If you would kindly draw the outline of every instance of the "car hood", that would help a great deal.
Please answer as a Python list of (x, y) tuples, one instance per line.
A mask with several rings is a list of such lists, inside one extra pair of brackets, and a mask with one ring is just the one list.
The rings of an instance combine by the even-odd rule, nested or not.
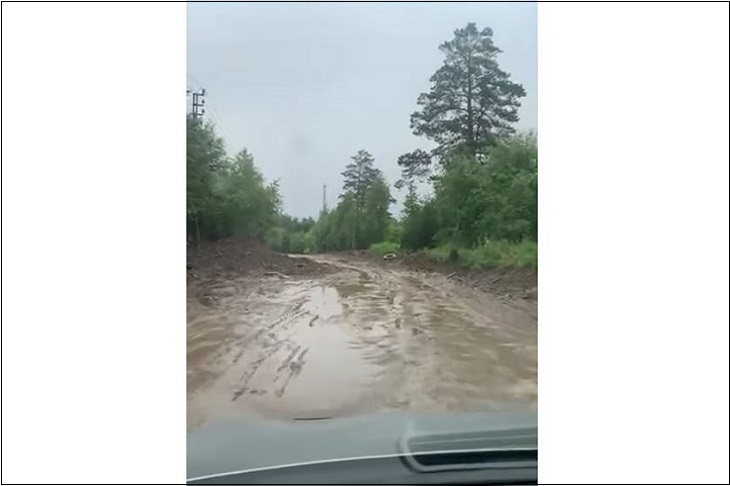
[(509, 412), (447, 413), (433, 414), (393, 413), (336, 418), (316, 418), (289, 421), (258, 419), (247, 421), (223, 421), (208, 423), (189, 432), (187, 442), (187, 475), (190, 480), (232, 472), (362, 457), (403, 454), (409, 440), (420, 437), (446, 437), (457, 438), (481, 434), (482, 438), (497, 433), (499, 440), (494, 447), (508, 447), (511, 441), (510, 431), (523, 431), (517, 437), (525, 437), (524, 430), (530, 430), (529, 443), (537, 447), (537, 418), (534, 410), (518, 409)]

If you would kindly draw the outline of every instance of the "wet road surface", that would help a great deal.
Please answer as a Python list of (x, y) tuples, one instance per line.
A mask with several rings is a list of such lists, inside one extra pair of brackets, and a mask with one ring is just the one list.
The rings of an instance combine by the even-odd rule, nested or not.
[(505, 301), (437, 274), (418, 273), (401, 268), (329, 255), (310, 258), (338, 267), (332, 274), (308, 278), (274, 275), (261, 279), (246, 278), (219, 280), (210, 288), (207, 301), (188, 296), (188, 349), (187, 353), (188, 423), (189, 429), (213, 419), (259, 416), (288, 419), (330, 417), (390, 410), (451, 411), (495, 410), (514, 403), (537, 405), (537, 328), (536, 303), (522, 300)]

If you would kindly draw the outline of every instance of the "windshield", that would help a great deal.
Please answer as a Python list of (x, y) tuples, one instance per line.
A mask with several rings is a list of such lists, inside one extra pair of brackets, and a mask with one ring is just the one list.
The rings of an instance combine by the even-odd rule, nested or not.
[[(305, 422), (315, 431), (331, 420), (435, 415), (454, 418), (463, 413), (535, 412), (537, 399), (537, 83), (536, 4), (192, 4), (188, 4), (187, 113), (187, 410), (190, 435), (231, 423), (250, 424), (252, 445), (283, 433), (278, 425)], [(309, 445), (308, 457), (333, 458), (338, 448)], [(385, 429), (394, 431), (406, 421), (390, 418)]]

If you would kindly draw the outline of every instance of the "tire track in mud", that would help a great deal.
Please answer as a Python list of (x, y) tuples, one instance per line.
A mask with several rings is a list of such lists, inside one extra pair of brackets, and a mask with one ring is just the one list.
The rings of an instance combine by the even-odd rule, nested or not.
[[(279, 352), (283, 346), (291, 350), (277, 370), (277, 374), (274, 378), (274, 382), (278, 381), (279, 373), (290, 365), (302, 346), (293, 344), (288, 339), (277, 339), (277, 335), (272, 330), (297, 316), (302, 314), (300, 310), (306, 300), (300, 299), (295, 305), (269, 324), (261, 327), (252, 334), (241, 339), (235, 344), (239, 349), (232, 360), (232, 364), (236, 364), (248, 349), (250, 344), (264, 337), (259, 346), (265, 351), (255, 360), (251, 362), (248, 368), (239, 379), (239, 385), (233, 392), (231, 400), (235, 401), (249, 389), (249, 383), (262, 365)], [(291, 377), (290, 375), (283, 386), (276, 390), (276, 396), (282, 396)], [(307, 350), (305, 349), (298, 359), (301, 361)]]
[(214, 308), (188, 304), (188, 407), (191, 426), (209, 419), (225, 416), (266, 415), (285, 418), (324, 413), (330, 416), (377, 410), (413, 409), (421, 411), (498, 408), (502, 402), (536, 403), (536, 322), (534, 310), (499, 301), (482, 292), (450, 281), (443, 276), (424, 274), (323, 255), (309, 257), (315, 261), (338, 267), (339, 271), (315, 278), (271, 279), (219, 283), (218, 288), (225, 289)]
[(500, 402), (525, 401), (535, 406), (537, 393), (537, 327), (535, 302), (505, 302), (479, 290), (450, 281), (443, 275), (417, 273), (395, 268), (379, 268), (371, 274), (382, 277), (397, 288), (403, 301), (400, 312), (405, 322), (404, 330), (411, 329), (414, 339), (399, 339), (398, 348), (405, 357), (405, 367), (403, 382), (419, 384), (399, 389), (408, 391), (402, 401), (419, 408), (460, 409), (470, 405), (497, 407)]

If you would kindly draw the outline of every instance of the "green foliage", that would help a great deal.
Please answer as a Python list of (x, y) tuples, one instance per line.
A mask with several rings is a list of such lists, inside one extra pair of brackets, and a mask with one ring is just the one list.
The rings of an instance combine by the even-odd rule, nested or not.
[(537, 144), (533, 134), (524, 134), (500, 140), (478, 160), (467, 154), (453, 154), (445, 158), (439, 172), (434, 178), (434, 196), (421, 201), (410, 188), (404, 204), (402, 247), (411, 250), (434, 247), (437, 243), (446, 244), (468, 249), (478, 247), (487, 240), (516, 242), (537, 240)]
[(464, 28), (455, 30), (453, 39), (442, 44), (439, 48), (445, 55), (444, 63), (430, 79), (432, 85), (429, 93), (422, 93), (417, 100), (420, 110), (411, 114), (411, 125), (416, 135), (423, 135), (439, 144), (435, 153), (442, 156), (455, 149), (463, 150), (463, 153), (475, 156), (486, 146), (492, 145), (498, 139), (513, 133), (512, 124), (518, 120), (519, 99), (526, 95), (522, 86), (511, 81), (510, 75), (500, 69), (495, 57), (502, 51), (494, 45), (490, 27), (479, 31), (474, 23), (470, 23)]
[(300, 219), (283, 214), (276, 216), (276, 226), (270, 229), (267, 233), (265, 238), (268, 246), (273, 249), (285, 253), (303, 254), (313, 252), (315, 248), (315, 243), (313, 233), (315, 222), (314, 218), (306, 218)]
[(323, 212), (313, 230), (313, 234), (315, 239), (315, 249), (320, 252), (356, 248), (356, 242), (358, 227), (360, 223), (358, 220), (358, 211), (356, 205), (355, 199), (352, 193), (344, 194), (336, 208), (329, 212)]
[(387, 254), (392, 253), (396, 253), (400, 250), (400, 246), (396, 243), (392, 242), (381, 242), (379, 243), (375, 243), (370, 245), (369, 249), (370, 253), (380, 257)]
[(304, 254), (312, 252), (314, 245), (314, 240), (313, 235), (309, 232), (298, 231), (291, 234), (290, 240), (289, 253)]
[(357, 154), (351, 157), (353, 162), (347, 165), (345, 170), (342, 174), (344, 181), (343, 188), (344, 194), (351, 193), (354, 197), (358, 210), (362, 209), (365, 204), (368, 190), (375, 182), (378, 178), (382, 178), (381, 172), (373, 167), (374, 160), (371, 154), (364, 150), (359, 150)]
[(385, 236), (385, 241), (392, 243), (400, 244), (403, 234), (403, 226), (396, 221), (391, 220), (388, 224), (386, 229)]
[(457, 249), (455, 248), (451, 248), (449, 252), (449, 256), (448, 257), (449, 261), (454, 263), (458, 261), (459, 259), (459, 254)]
[(456, 248), (449, 245), (445, 245), (424, 251), (425, 255), (437, 261), (457, 263), (463, 267), (470, 268), (490, 269), (495, 268), (515, 268), (520, 267), (537, 268), (537, 243), (528, 241), (513, 243), (502, 241), (488, 241), (474, 248)]
[(391, 219), (389, 208), (392, 200), (389, 187), (383, 176), (379, 173), (366, 190), (365, 199), (365, 206), (358, 216), (359, 220), (360, 226), (357, 232), (357, 247), (362, 248), (368, 247), (372, 243), (384, 240), (386, 236), (386, 232)]
[[(493, 43), (491, 29), (478, 30), (474, 23), (454, 32), (454, 38), (439, 46), (445, 57), (443, 65), (432, 75), (430, 91), (419, 96), (417, 111), (411, 115), (411, 127), (416, 135), (423, 135), (438, 145), (431, 153), (418, 149), (400, 156), (396, 161), (403, 175), (395, 187), (407, 190), (402, 218), (396, 222), (388, 212), (392, 200), (389, 186), (370, 153), (359, 149), (342, 173), (344, 186), (336, 207), (320, 214), (316, 222), (313, 218), (296, 219), (281, 213), (282, 202), (277, 183), (267, 183), (256, 167), (252, 156), (245, 150), (230, 158), (212, 125), (189, 115), (187, 122), (187, 218), (188, 236), (193, 239), (222, 237), (239, 234), (264, 237), (271, 248), (288, 253), (301, 253), (370, 248), (373, 253), (381, 254), (399, 250), (425, 250), (431, 257), (472, 267), (509, 266), (535, 266), (537, 261), (537, 142), (533, 134), (515, 135), (513, 125), (518, 119), (519, 100), (525, 95), (524, 89), (499, 68), (496, 57), (500, 51)], [(426, 198), (419, 198), (416, 189), (425, 182), (432, 183), (432, 194)]]
[(373, 167), (373, 159), (368, 152), (361, 149), (343, 173), (344, 181), (343, 190), (338, 205), (331, 211), (322, 213), (312, 231), (315, 251), (327, 251), (349, 249), (364, 249), (377, 242), (382, 241), (386, 238), (391, 219), (389, 208), (392, 200), (389, 187), (380, 170)]
[(421, 204), (415, 196), (408, 195), (405, 206), (405, 215), (403, 221), (403, 232), (401, 240), (401, 247), (413, 250), (421, 248), (428, 248), (434, 246), (436, 242), (436, 236), (439, 230), (439, 221), (435, 201), (429, 200)]
[(470, 156), (452, 156), (435, 181), (435, 190), (434, 203), (438, 211), (439, 220), (444, 223), (439, 230), (439, 239), (449, 241), (461, 246), (472, 246), (482, 234), (480, 226), (480, 222), (487, 209), (481, 197), (485, 194), (482, 187), (487, 179), (486, 168), (478, 164)]
[(213, 182), (216, 172), (225, 162), (225, 153), (223, 140), (217, 136), (211, 124), (205, 124), (199, 119), (188, 115), (187, 122), (186, 185), (188, 235), (198, 240), (201, 236), (201, 224), (208, 219), (215, 208), (215, 196), (213, 192)]
[(311, 253), (314, 248), (314, 238), (311, 232), (299, 231), (290, 232), (285, 227), (274, 227), (267, 232), (265, 239), (266, 243), (270, 248), (283, 253), (302, 254)]
[(288, 233), (284, 228), (280, 227), (274, 227), (267, 231), (265, 236), (265, 240), (268, 246), (273, 249), (277, 251), (284, 252), (288, 252), (289, 248)]
[(287, 232), (307, 232), (311, 230), (315, 224), (315, 220), (312, 217), (300, 219), (284, 214), (282, 214), (277, 217), (277, 226), (284, 228)]
[(411, 194), (415, 189), (415, 184), (424, 180), (430, 173), (430, 168), (432, 159), (430, 154), (420, 149), (417, 149), (411, 152), (402, 155), (397, 159), (397, 163), (401, 168), (402, 174), (402, 178), (396, 182), (395, 187), (399, 189), (406, 186)]
[(483, 190), (484, 198), (489, 209), (481, 223), (484, 233), (495, 239), (505, 239), (513, 242), (525, 239), (537, 241), (537, 141), (531, 133), (500, 141), (492, 150), (486, 163), (488, 179)]
[[(520, 100), (525, 94), (523, 87), (511, 81), (509, 74), (499, 68), (496, 58), (500, 51), (493, 43), (491, 29), (478, 30), (475, 24), (469, 23), (466, 27), (455, 31), (453, 39), (439, 46), (445, 57), (444, 63), (431, 78), (431, 90), (418, 96), (418, 110), (411, 115), (411, 126), (415, 135), (422, 135), (437, 143), (431, 154), (419, 149), (400, 156), (397, 161), (403, 175), (395, 187), (408, 189), (404, 206), (401, 247), (412, 250), (431, 248), (434, 255), (447, 261), (449, 255), (440, 255), (436, 245), (459, 247), (456, 259), (477, 264), (506, 264), (511, 261), (529, 265), (532, 253), (515, 255), (489, 241), (503, 241), (514, 244), (537, 240), (537, 143), (533, 134), (514, 135), (513, 125), (518, 119)], [(433, 184), (433, 196), (424, 200), (417, 198), (415, 186), (428, 178)], [(431, 163), (434, 157), (440, 162), (434, 170)]]
[(277, 182), (266, 184), (262, 175), (255, 166), (253, 158), (245, 149), (232, 158), (227, 157), (222, 139), (218, 137), (212, 124), (206, 124), (194, 117), (188, 115), (187, 124), (187, 218), (188, 236), (194, 240), (204, 238), (215, 239), (233, 235), (244, 235), (263, 236), (267, 230), (273, 226), (281, 208), (281, 199)]
[(533, 135), (522, 135), (501, 141), (488, 151), (483, 161), (478, 162), (470, 156), (456, 155), (448, 158), (434, 185), (435, 193), (434, 200), (439, 212), (439, 219), (444, 222), (439, 237), (462, 246), (472, 247), (485, 238), (518, 242), (526, 239), (536, 241), (537, 237), (537, 145)]
[(244, 149), (232, 159), (218, 174), (215, 192), (218, 196), (219, 225), (214, 236), (220, 237), (240, 234), (261, 236), (270, 227), (275, 223), (281, 204), (277, 183), (266, 185), (263, 177), (254, 164), (253, 157)]

